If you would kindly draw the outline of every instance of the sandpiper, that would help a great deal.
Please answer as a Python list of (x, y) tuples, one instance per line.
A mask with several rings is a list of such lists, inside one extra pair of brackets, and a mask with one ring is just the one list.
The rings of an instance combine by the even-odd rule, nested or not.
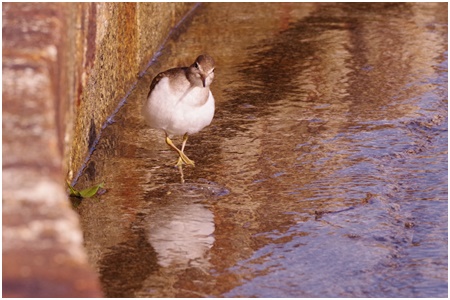
[[(195, 166), (194, 161), (190, 159), (184, 154), (184, 150), (189, 134), (193, 134), (198, 132), (210, 124), (214, 116), (215, 104), (214, 99), (209, 87), (213, 80), (214, 76), (214, 59), (208, 55), (204, 54), (199, 56), (191, 66), (175, 68), (159, 73), (153, 80), (150, 86), (150, 90), (143, 108), (143, 116), (152, 128), (164, 130), (166, 136), (165, 140), (168, 145), (180, 155), (176, 165), (181, 168), (183, 164)], [(173, 135), (183, 135), (183, 140), (181, 150), (176, 147), (170, 139)]]

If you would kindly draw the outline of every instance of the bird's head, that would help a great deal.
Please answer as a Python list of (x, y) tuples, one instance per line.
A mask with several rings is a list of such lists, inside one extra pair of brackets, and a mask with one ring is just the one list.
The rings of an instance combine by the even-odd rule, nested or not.
[(214, 73), (215, 63), (213, 58), (208, 55), (204, 54), (197, 57), (196, 61), (190, 66), (190, 73), (193, 75), (194, 79), (200, 86), (207, 87), (211, 84), (214, 78)]

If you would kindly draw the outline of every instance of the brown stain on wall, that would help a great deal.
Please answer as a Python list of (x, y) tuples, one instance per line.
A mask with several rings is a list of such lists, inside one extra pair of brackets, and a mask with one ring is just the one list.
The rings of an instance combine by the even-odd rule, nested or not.
[(96, 48), (96, 41), (97, 25), (96, 21), (97, 13), (96, 3), (90, 3), (89, 7), (87, 32), (86, 33), (87, 37), (86, 38), (86, 45), (87, 49), (85, 55), (85, 60), (84, 67), (85, 71), (89, 72), (89, 71), (93, 66), (95, 60)]

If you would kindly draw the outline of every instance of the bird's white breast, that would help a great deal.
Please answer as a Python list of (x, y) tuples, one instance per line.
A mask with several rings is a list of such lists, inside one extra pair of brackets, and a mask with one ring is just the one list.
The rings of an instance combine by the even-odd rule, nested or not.
[(164, 130), (170, 135), (179, 135), (196, 133), (211, 123), (214, 113), (214, 99), (209, 88), (197, 87), (192, 87), (189, 83), (185, 85), (181, 84), (175, 85), (171, 83), (169, 77), (164, 77), (158, 83), (150, 94), (143, 108), (143, 115), (151, 127)]

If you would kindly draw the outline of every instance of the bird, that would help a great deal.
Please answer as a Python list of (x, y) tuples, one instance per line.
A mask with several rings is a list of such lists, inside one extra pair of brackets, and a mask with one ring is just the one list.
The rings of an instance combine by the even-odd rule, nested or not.
[[(210, 86), (214, 78), (215, 60), (207, 54), (203, 54), (198, 56), (193, 64), (188, 67), (180, 67), (169, 69), (158, 74), (152, 81), (148, 95), (142, 109), (142, 113), (148, 124), (151, 128), (163, 130), (166, 134), (165, 141), (170, 148), (177, 152), (179, 156), (175, 166), (181, 168), (183, 164), (195, 166), (195, 162), (187, 157), (184, 151), (189, 135), (195, 134), (207, 126), (211, 124), (215, 110), (215, 101), (211, 91)], [(183, 135), (183, 139), (181, 149), (177, 148), (172, 141), (170, 137)]]

